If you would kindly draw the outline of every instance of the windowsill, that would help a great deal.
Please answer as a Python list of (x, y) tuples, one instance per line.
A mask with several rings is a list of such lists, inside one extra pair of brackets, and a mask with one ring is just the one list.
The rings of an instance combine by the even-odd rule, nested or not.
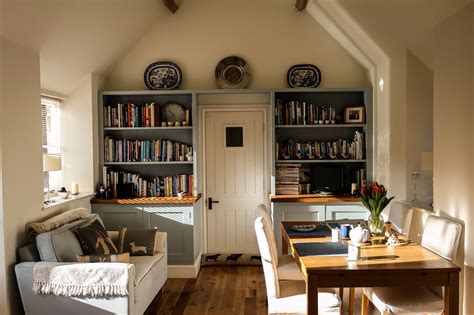
[(82, 193), (77, 194), (79, 195), (74, 196), (70, 196), (66, 199), (62, 199), (58, 196), (52, 197), (48, 200), (52, 201), (48, 204), (44, 204), (42, 209), (44, 210), (49, 209), (47, 210), (57, 207), (61, 205), (64, 205), (75, 201), (88, 198), (89, 199), (93, 198), (96, 194), (89, 192), (86, 192)]

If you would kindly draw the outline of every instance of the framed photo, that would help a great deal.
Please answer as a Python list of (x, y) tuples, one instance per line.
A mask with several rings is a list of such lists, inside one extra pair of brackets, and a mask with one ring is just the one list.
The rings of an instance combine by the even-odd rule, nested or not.
[(365, 118), (364, 107), (360, 106), (362, 107), (349, 107), (345, 109), (344, 122), (348, 124), (357, 123), (363, 123), (365, 122)]

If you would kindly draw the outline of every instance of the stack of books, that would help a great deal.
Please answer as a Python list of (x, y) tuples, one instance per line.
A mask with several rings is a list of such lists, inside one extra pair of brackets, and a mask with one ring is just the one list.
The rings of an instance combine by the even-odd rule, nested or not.
[(119, 104), (112, 106), (104, 106), (104, 127), (156, 127), (160, 126), (160, 107), (158, 104), (152, 103), (139, 106), (132, 103), (124, 104)]
[(276, 164), (276, 191), (275, 191), (277, 195), (289, 195), (306, 194), (310, 194), (311, 186), (309, 182), (311, 177), (310, 172), (308, 168), (304, 167), (300, 164), (296, 163), (289, 164), (285, 163), (286, 164)]
[(169, 140), (155, 139), (157, 140), (137, 140), (123, 139), (117, 140), (110, 137), (106, 136), (104, 142), (104, 151), (105, 162), (155, 162), (186, 161), (189, 156), (192, 156), (192, 146), (187, 144), (182, 143)]
[(133, 184), (135, 197), (170, 197), (177, 196), (177, 192), (183, 192), (185, 196), (193, 196), (193, 175), (185, 174), (170, 176), (158, 176), (151, 178), (145, 178), (138, 174), (129, 172), (113, 170), (106, 166), (103, 169), (103, 183), (105, 188), (111, 190), (113, 199), (117, 197), (117, 184)]

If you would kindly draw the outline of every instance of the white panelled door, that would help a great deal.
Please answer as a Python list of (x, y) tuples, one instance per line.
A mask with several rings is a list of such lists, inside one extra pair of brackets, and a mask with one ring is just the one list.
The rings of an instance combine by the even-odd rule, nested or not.
[[(265, 109), (243, 110), (222, 111), (216, 110), (205, 112), (205, 156), (207, 219), (207, 235), (208, 253), (258, 253), (257, 241), (255, 237), (254, 226), (257, 205), (265, 202), (264, 185), (265, 164)], [(208, 198), (212, 198), (212, 204)]]

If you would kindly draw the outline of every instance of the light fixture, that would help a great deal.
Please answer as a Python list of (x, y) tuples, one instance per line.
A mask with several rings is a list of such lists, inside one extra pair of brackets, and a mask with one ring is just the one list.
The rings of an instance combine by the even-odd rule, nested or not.
[[(422, 152), (421, 153), (421, 171), (432, 171), (433, 169), (433, 152), (431, 151), (424, 151)], [(418, 191), (418, 183), (420, 182), (420, 178), (421, 174), (416, 170), (412, 173), (412, 175), (413, 199), (414, 203), (418, 201), (417, 197)]]
[(433, 169), (433, 152), (431, 151), (425, 151), (421, 153), (421, 170), (424, 171), (432, 171)]

